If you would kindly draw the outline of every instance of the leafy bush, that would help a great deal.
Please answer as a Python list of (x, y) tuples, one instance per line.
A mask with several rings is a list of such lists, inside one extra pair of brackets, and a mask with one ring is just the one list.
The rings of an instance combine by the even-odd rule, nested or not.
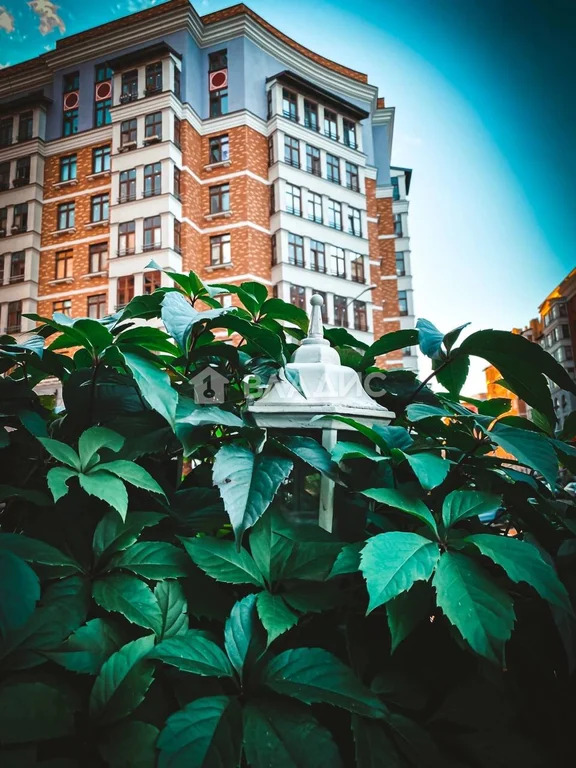
[[(392, 424), (370, 428), (346, 419), (347, 433), (330, 456), (313, 436), (260, 430), (247, 410), (243, 380), (253, 375), (266, 382), (283, 368), (308, 326), (304, 312), (273, 297), (260, 285), (206, 286), (193, 273), (171, 276), (178, 287), (135, 298), (117, 315), (104, 319), (39, 318), (38, 332), (19, 343), (7, 336), (0, 339), (1, 456), (5, 484), (1, 486), (0, 596), (0, 759), (9, 766), (170, 766), (310, 768), (346, 766), (566, 766), (574, 711), (575, 622), (570, 596), (575, 591), (576, 521), (573, 504), (557, 485), (559, 465), (576, 470), (573, 419), (558, 436), (546, 377), (575, 392), (574, 384), (552, 357), (520, 336), (489, 330), (471, 334), (457, 347), (460, 328), (445, 335), (423, 320), (417, 329), (388, 334), (368, 348), (343, 329), (326, 330), (326, 336), (361, 377), (375, 371), (380, 354), (419, 343), (444, 391), (436, 394), (409, 371), (388, 371), (378, 400), (397, 414)], [(533, 406), (533, 420), (510, 415), (507, 400), (473, 401), (461, 395), (472, 354), (497, 366), (508, 386)], [(293, 502), (305, 490), (314, 500), (314, 472), (336, 481), (334, 534), (296, 517)], [(193, 397), (207, 365), (229, 381), (225, 403), (201, 405)], [(45, 393), (55, 381), (61, 382), (63, 408)], [(235, 292), (240, 307), (223, 307), (218, 296)], [(221, 341), (220, 330), (242, 337), (238, 347)]]

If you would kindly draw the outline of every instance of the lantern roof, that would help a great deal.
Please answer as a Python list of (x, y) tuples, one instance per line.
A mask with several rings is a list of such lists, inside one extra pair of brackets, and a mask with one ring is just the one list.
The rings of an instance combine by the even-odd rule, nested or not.
[[(248, 410), (253, 413), (259, 426), (292, 428), (300, 427), (331, 428), (326, 423), (330, 418), (311, 425), (315, 417), (335, 415), (347, 416), (368, 425), (375, 423), (386, 424), (394, 418), (394, 414), (378, 404), (366, 391), (359, 374), (350, 367), (342, 365), (339, 354), (324, 337), (321, 311), (324, 301), (322, 296), (316, 294), (311, 297), (312, 305), (308, 336), (304, 339), (279, 377), (260, 398), (248, 406)], [(346, 428), (341, 422), (337, 428)]]

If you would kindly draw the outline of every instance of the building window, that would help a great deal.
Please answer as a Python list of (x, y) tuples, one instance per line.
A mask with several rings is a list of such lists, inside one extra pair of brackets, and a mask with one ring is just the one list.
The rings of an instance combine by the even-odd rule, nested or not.
[(229, 234), (212, 236), (210, 239), (210, 262), (212, 266), (219, 266), (229, 264), (231, 263), (231, 243)]
[(354, 149), (358, 147), (356, 139), (356, 125), (354, 122), (344, 119), (343, 122), (343, 137), (345, 145)]
[(145, 116), (145, 132), (144, 134), (145, 140), (149, 141), (153, 139), (162, 140), (162, 113), (160, 112), (149, 114)]
[(33, 136), (33, 111), (27, 111), (19, 115), (18, 136), (18, 140), (19, 142), (31, 140)]
[(406, 316), (409, 314), (408, 307), (407, 291), (403, 290), (398, 290), (398, 300), (399, 316)]
[(56, 301), (52, 304), (53, 313), (58, 313), (63, 314), (70, 317), (72, 309), (72, 303), (71, 299), (66, 299), (62, 300)]
[(13, 117), (5, 117), (0, 119), (0, 145), (2, 147), (11, 145), (13, 141)]
[(306, 99), (304, 101), (304, 123), (306, 127), (316, 131), (320, 130), (319, 129), (318, 114), (318, 105)]
[(159, 249), (161, 246), (161, 219), (159, 215), (146, 217), (143, 224), (143, 232), (144, 236), (143, 245), (143, 250), (147, 251)]
[(146, 65), (145, 76), (145, 95), (151, 95), (162, 91), (163, 84), (162, 83), (162, 62), (156, 62)]
[(181, 253), (182, 249), (181, 244), (181, 223), (178, 219), (174, 219), (174, 227), (173, 231), (174, 239), (174, 249), (177, 253)]
[(354, 322), (354, 329), (361, 331), (368, 331), (367, 316), (366, 302), (354, 300), (353, 304)]
[(314, 289), (313, 293), (318, 295), (322, 297), (323, 303), (321, 306), (321, 313), (322, 321), (325, 325), (328, 321), (327, 310), (327, 293), (325, 292)]
[(88, 296), (87, 301), (87, 314), (90, 319), (100, 319), (104, 317), (106, 313), (106, 294), (100, 294), (96, 295)]
[(267, 95), (267, 119), (270, 120), (272, 116), (273, 110), (273, 97), (272, 90), (268, 88)]
[(310, 240), (310, 268), (315, 271), (325, 273), (326, 271), (325, 248), (324, 243), (314, 240)]
[(89, 273), (92, 274), (103, 272), (107, 269), (108, 257), (108, 243), (98, 243), (89, 245)]
[(335, 276), (345, 278), (346, 276), (346, 269), (345, 254), (343, 249), (335, 246), (330, 246), (329, 256), (330, 260), (330, 273)]
[(224, 162), (229, 160), (229, 138), (228, 134), (222, 135), (210, 138), (209, 143), (209, 164)]
[(208, 57), (209, 63), (209, 72), (220, 71), (218, 70), (226, 69), (228, 65), (227, 56), (227, 49), (223, 49), (218, 51), (210, 53)]
[(70, 181), (77, 178), (77, 154), (66, 156), (60, 158), (60, 163), (59, 178), (60, 182)]
[(306, 308), (306, 289), (301, 286), (290, 285), (290, 303), (294, 306), (298, 307), (305, 310)]
[(301, 188), (287, 183), (285, 188), (286, 212), (299, 216), (302, 215), (301, 192)]
[(120, 103), (128, 103), (138, 99), (138, 70), (134, 69), (122, 74)]
[(69, 136), (78, 133), (78, 108), (74, 109), (63, 111), (63, 136)]
[(309, 220), (319, 223), (323, 223), (322, 203), (322, 199), (321, 195), (313, 192), (309, 192), (308, 205), (308, 216)]
[(92, 159), (92, 170), (93, 174), (103, 173), (110, 171), (110, 161), (111, 149), (109, 145), (98, 147), (93, 150)]
[(396, 275), (400, 277), (406, 275), (406, 271), (405, 252), (397, 252), (395, 255), (396, 271)]
[(13, 220), (12, 231), (23, 232), (27, 231), (28, 227), (28, 203), (14, 205), (13, 214)]
[(285, 151), (284, 156), (285, 163), (295, 167), (300, 167), (299, 140), (285, 135), (284, 142)]
[(269, 188), (269, 211), (272, 216), (276, 211), (276, 206), (275, 187), (273, 183)]
[(131, 169), (120, 172), (119, 177), (119, 202), (122, 203), (134, 200), (136, 199), (136, 169)]
[(230, 211), (230, 188), (229, 184), (222, 184), (224, 185), (213, 186), (209, 188), (210, 206), (210, 215)]
[(31, 159), (29, 156), (20, 158), (16, 161), (16, 170), (14, 184), (16, 186), (21, 186), (30, 183), (30, 173)]
[(94, 121), (96, 128), (111, 123), (111, 117), (110, 110), (112, 103), (111, 97), (107, 99), (103, 99), (95, 102), (95, 108)]
[(345, 297), (334, 295), (334, 325), (340, 327), (348, 327), (348, 301)]
[(121, 256), (131, 255), (135, 253), (135, 221), (130, 221), (119, 224), (118, 235), (119, 233), (118, 248), (118, 255)]
[(73, 275), (73, 252), (72, 248), (67, 250), (55, 252), (55, 267), (54, 280), (60, 280), (71, 278)]
[(144, 197), (156, 196), (161, 194), (161, 165), (160, 161), (155, 163), (146, 165), (144, 168)]
[(107, 221), (109, 217), (109, 195), (107, 194), (93, 196), (91, 199), (91, 221), (92, 223)]
[(324, 131), (325, 135), (332, 139), (336, 140), (338, 139), (337, 126), (337, 115), (333, 112), (325, 108), (324, 113)]
[(7, 234), (7, 230), (8, 208), (3, 206), (0, 210), (0, 237), (5, 237)]
[(342, 230), (342, 207), (340, 203), (336, 201), (329, 199), (328, 202), (328, 225), (333, 228), (338, 230)]
[(400, 200), (399, 181), (399, 177), (391, 177), (391, 182), (393, 193), (392, 198), (396, 201)]
[(161, 287), (161, 273), (158, 269), (153, 271), (146, 272), (144, 273), (143, 288), (144, 295), (148, 295), (154, 293), (154, 291)]
[(180, 149), (181, 147), (182, 125), (182, 121), (178, 118), (174, 116), (174, 142), (176, 147)]
[(74, 71), (76, 72), (69, 73), (63, 76), (63, 92), (68, 93), (79, 89), (79, 71)]
[(174, 196), (179, 200), (181, 199), (181, 172), (179, 168), (174, 167), (173, 172)]
[(10, 162), (6, 162), (0, 163), (0, 191), (4, 191), (9, 189), (10, 185)]
[(122, 120), (121, 127), (120, 146), (125, 146), (128, 144), (137, 144), (137, 121), (135, 118), (123, 121)]
[(345, 166), (346, 178), (346, 186), (350, 189), (354, 191), (359, 191), (359, 173), (358, 166), (354, 164), (346, 162)]
[(394, 234), (399, 237), (403, 237), (403, 230), (402, 219), (401, 214), (394, 214)]
[(22, 251), (11, 253), (10, 262), (10, 273), (9, 282), (11, 283), (24, 281), (25, 277), (25, 252)]
[(278, 263), (277, 244), (277, 236), (274, 232), (271, 237), (271, 265), (273, 266)]
[(365, 283), (365, 279), (364, 256), (359, 255), (351, 260), (351, 281), (358, 283)]
[(268, 166), (270, 167), (274, 164), (275, 160), (274, 143), (274, 139), (271, 135), (268, 139)]
[(99, 83), (107, 81), (111, 79), (113, 75), (111, 68), (107, 64), (103, 63), (96, 66), (95, 69), (95, 79), (96, 83)]
[(348, 209), (348, 229), (350, 234), (360, 237), (362, 236), (361, 214), (360, 210), (354, 208), (349, 206)]
[(339, 158), (331, 154), (327, 153), (326, 157), (327, 173), (327, 180), (340, 184), (340, 165)]
[(297, 95), (293, 92), (285, 88), (284, 87), (282, 95), (283, 97), (282, 102), (283, 116), (293, 121), (298, 122), (298, 104)]
[(118, 278), (117, 285), (117, 309), (120, 309), (126, 306), (134, 297), (134, 278), (133, 274), (128, 276), (123, 276)]
[(21, 331), (22, 303), (21, 301), (8, 302), (7, 317), (7, 325), (6, 329), (7, 333), (16, 333)]
[(313, 174), (319, 177), (321, 176), (321, 166), (320, 151), (318, 148), (308, 145), (307, 144), (306, 151), (306, 168), (308, 172)]
[(220, 89), (210, 92), (210, 117), (216, 117), (228, 113), (228, 89)]
[(288, 233), (288, 249), (289, 263), (300, 267), (304, 267), (304, 242), (302, 236), (292, 233)]
[(173, 90), (174, 94), (177, 99), (181, 100), (181, 72), (179, 68), (174, 64), (174, 86)]

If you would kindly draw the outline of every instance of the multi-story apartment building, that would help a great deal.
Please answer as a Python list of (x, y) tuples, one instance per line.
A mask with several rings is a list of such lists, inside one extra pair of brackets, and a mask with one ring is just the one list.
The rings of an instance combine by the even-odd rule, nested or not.
[[(151, 260), (174, 271), (194, 269), (206, 280), (222, 283), (259, 279), (272, 293), (305, 308), (313, 291), (325, 294), (325, 323), (351, 328), (363, 341), (413, 323), (407, 217), (410, 171), (390, 167), (394, 114), (364, 74), (329, 60), (294, 42), (245, 6), (238, 5), (201, 17), (187, 0), (169, 0), (163, 4), (59, 41), (55, 50), (2, 71), (0, 85), (0, 332), (18, 333), (34, 326), (24, 313), (101, 317), (127, 303), (135, 295), (171, 283), (165, 274), (147, 267)], [(415, 357), (401, 351), (389, 355), (389, 365), (415, 364)]]

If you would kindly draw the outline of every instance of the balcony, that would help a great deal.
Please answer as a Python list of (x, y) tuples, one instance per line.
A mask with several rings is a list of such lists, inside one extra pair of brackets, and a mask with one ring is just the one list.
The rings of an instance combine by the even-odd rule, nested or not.
[(120, 94), (119, 102), (123, 105), (138, 100), (138, 95), (137, 91), (132, 91), (124, 93)]
[(120, 195), (117, 199), (118, 204), (121, 204), (134, 201), (137, 199), (136, 194), (137, 193), (129, 193), (131, 194)]
[(23, 177), (18, 177), (12, 180), (12, 184), (13, 188), (16, 188), (25, 186), (29, 184), (30, 184), (30, 178), (29, 176), (25, 176)]
[(156, 242), (144, 244), (142, 250), (144, 252), (148, 252), (158, 250), (160, 250), (162, 246), (160, 241), (156, 241)]
[(130, 248), (119, 249), (117, 252), (118, 257), (123, 257), (128, 256), (135, 255), (136, 251), (135, 252), (135, 247), (128, 247)]
[(144, 138), (143, 143), (146, 146), (150, 144), (159, 143), (162, 141), (162, 137), (158, 134), (153, 134), (155, 135), (148, 136)]
[(124, 152), (132, 150), (136, 148), (137, 146), (137, 141), (133, 140), (135, 141), (130, 141), (124, 142), (119, 145), (118, 151), (120, 152)]

